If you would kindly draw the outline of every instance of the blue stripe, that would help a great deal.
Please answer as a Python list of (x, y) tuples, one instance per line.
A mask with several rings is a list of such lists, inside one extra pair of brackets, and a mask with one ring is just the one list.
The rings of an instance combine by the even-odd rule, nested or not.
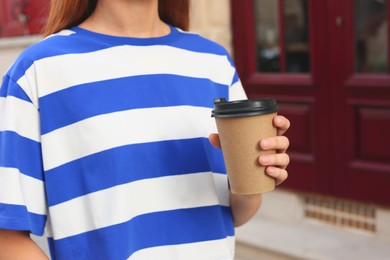
[(167, 44), (173, 42), (180, 34), (178, 30), (170, 25), (171, 32), (167, 35), (159, 37), (145, 38), (127, 37), (117, 36), (113, 36), (94, 32), (78, 27), (74, 27), (70, 29), (75, 32), (82, 37), (87, 37), (87, 39), (93, 39), (97, 42), (94, 44), (104, 43), (108, 43), (112, 45), (118, 46), (126, 44), (128, 45), (145, 46), (156, 45)]
[(69, 88), (40, 98), (41, 127), (42, 135), (54, 130), (90, 117), (102, 114), (131, 109), (186, 105), (206, 107), (212, 108), (214, 97), (228, 97), (228, 88), (227, 86), (214, 83), (207, 79), (199, 79), (170, 75), (151, 75), (147, 76), (137, 76), (104, 81), (85, 84)]
[(46, 221), (46, 216), (29, 212), (26, 207), (27, 206), (6, 204), (0, 203), (0, 228), (12, 230), (21, 230), (30, 231), (34, 234), (40, 236), (43, 234)]
[(55, 247), (54, 239), (52, 237), (48, 237), (47, 239), (48, 243), (48, 245), (50, 253), (50, 259), (52, 260), (61, 259), (61, 257), (58, 257), (56, 256)]
[[(139, 250), (152, 247), (168, 245), (175, 245), (220, 239), (235, 235), (234, 234), (233, 222), (229, 208), (217, 206), (198, 208), (184, 209), (154, 213), (139, 216), (125, 223), (120, 224), (96, 230), (64, 239), (54, 241), (55, 254), (58, 258), (65, 259), (125, 259)], [(159, 259), (157, 255), (155, 259)]]
[(41, 180), (43, 180), (43, 170), (41, 152), (41, 148), (40, 143), (27, 138), (21, 136), (14, 132), (10, 131), (2, 131), (0, 134), (0, 166), (4, 167), (13, 168), (17, 168), (22, 173), (31, 177)]
[(13, 96), (23, 100), (31, 103), (31, 100), (21, 87), (13, 80), (8, 76), (7, 75), (3, 77), (3, 80), (2, 85), (0, 89), (0, 97), (2, 97)]
[(175, 140), (140, 144), (128, 145), (108, 150), (85, 157), (71, 162), (46, 172), (46, 181), (49, 205), (52, 206), (71, 199), (96, 191), (122, 184), (144, 179), (191, 173), (211, 171), (221, 173), (226, 173), (221, 150), (212, 147), (207, 138), (195, 138), (197, 139)]

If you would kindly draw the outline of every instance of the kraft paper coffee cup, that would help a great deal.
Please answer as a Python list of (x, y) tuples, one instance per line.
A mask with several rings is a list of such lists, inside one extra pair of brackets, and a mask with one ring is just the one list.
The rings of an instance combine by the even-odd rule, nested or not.
[(275, 179), (269, 176), (265, 172), (265, 167), (260, 164), (258, 160), (260, 155), (269, 154), (275, 154), (276, 150), (268, 151), (260, 150), (260, 140), (269, 137), (276, 136), (277, 130), (273, 125), (273, 119), (276, 115), (278, 110), (278, 106), (275, 100), (270, 98), (234, 101), (228, 102), (223, 98), (214, 99), (214, 108), (212, 112), (212, 117), (215, 117), (220, 140), (230, 185), (231, 192), (237, 194), (257, 194), (269, 191), (274, 190), (275, 186)]

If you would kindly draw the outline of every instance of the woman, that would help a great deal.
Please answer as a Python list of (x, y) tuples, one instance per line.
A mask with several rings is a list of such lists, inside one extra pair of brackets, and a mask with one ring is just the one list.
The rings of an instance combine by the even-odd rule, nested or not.
[[(85, 2), (81, 0), (52, 0), (52, 6), (45, 34), (54, 34), (26, 50), (6, 73), (0, 92), (0, 186), (0, 223), (0, 259), (45, 259), (45, 255), (30, 239), (27, 234), (48, 235), (52, 259), (234, 259), (234, 227), (244, 224), (255, 214), (261, 204), (261, 195), (240, 196), (229, 193), (222, 155), (217, 135), (214, 122), (210, 115), (213, 98), (243, 99), (245, 95), (229, 55), (222, 47), (197, 35), (184, 32), (188, 25), (188, 0), (102, 0)], [(278, 149), (278, 154), (259, 158), (260, 163), (267, 166), (267, 173), (280, 184), (287, 178), (288, 156), (285, 152), (288, 147), (288, 139), (282, 135), (289, 127), (289, 121), (280, 115), (273, 120), (281, 136), (261, 140), (260, 146), (264, 149)]]

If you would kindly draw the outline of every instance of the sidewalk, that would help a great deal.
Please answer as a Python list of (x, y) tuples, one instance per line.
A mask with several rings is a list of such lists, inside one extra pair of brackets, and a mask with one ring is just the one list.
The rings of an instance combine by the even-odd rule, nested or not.
[(262, 260), (260, 259), (269, 260), (299, 260), (299, 259), (292, 257), (291, 257), (274, 252), (269, 251), (262, 249), (257, 248), (249, 245), (237, 242), (236, 243), (236, 253), (235, 260)]
[[(241, 227), (236, 229), (237, 242), (246, 245), (259, 251), (275, 252), (283, 256), (290, 256), (294, 259), (327, 260), (390, 260), (390, 237), (388, 237), (388, 225), (384, 223), (380, 225), (379, 233), (371, 233), (358, 230), (351, 230), (322, 223), (307, 219), (301, 216), (298, 201), (294, 202), (294, 194), (283, 192), (276, 192), (265, 195), (264, 205), (258, 214), (248, 223)], [(381, 222), (388, 220), (387, 211)], [(253, 260), (250, 258), (242, 258), (242, 260)]]

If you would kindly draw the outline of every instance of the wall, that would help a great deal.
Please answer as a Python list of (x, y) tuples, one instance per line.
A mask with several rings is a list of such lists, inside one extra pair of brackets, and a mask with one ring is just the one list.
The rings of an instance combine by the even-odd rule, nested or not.
[(199, 33), (203, 36), (217, 42), (221, 44), (231, 53), (232, 49), (232, 36), (231, 27), (230, 4), (230, 0), (215, 0), (211, 1), (207, 0), (194, 0), (191, 2), (192, 6), (191, 19), (191, 23), (190, 30)]
[(18, 37), (6, 38), (0, 39), (0, 75), (2, 76), (17, 57), (25, 48), (35, 42), (36, 42), (42, 38), (39, 36), (31, 36), (29, 37)]

